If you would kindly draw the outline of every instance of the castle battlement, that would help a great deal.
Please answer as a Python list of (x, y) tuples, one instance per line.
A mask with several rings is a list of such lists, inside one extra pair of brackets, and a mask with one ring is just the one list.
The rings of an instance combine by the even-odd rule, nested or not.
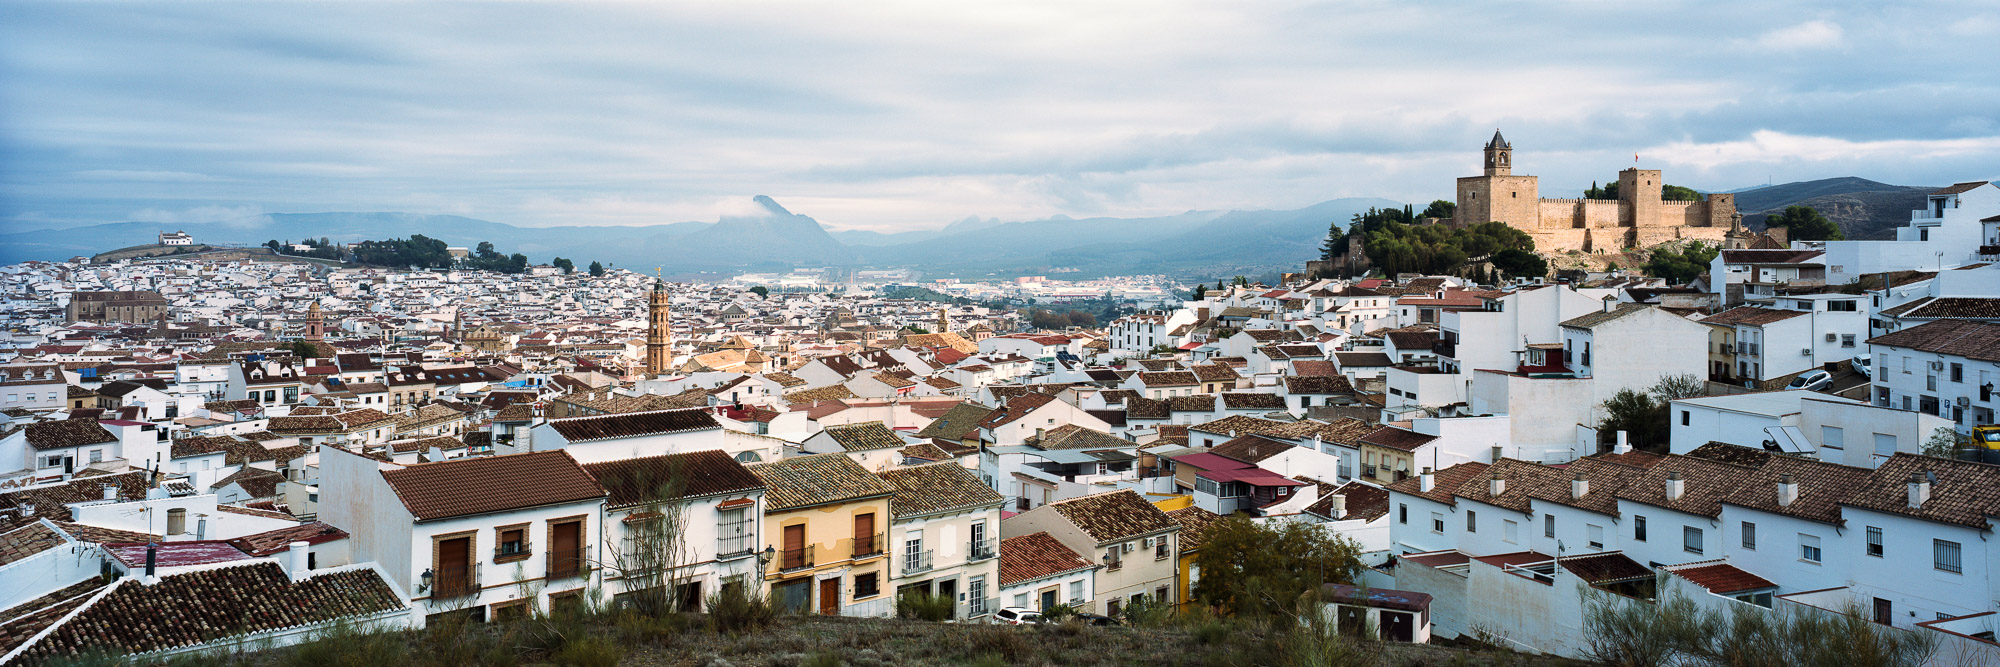
[(1497, 131), (1484, 148), (1483, 175), (1457, 178), (1457, 208), (1451, 224), (1460, 227), (1487, 222), (1503, 222), (1535, 237), (1538, 251), (1611, 251), (1685, 239), (1718, 240), (1708, 238), (1726, 232), (1736, 212), (1733, 194), (1706, 195), (1699, 201), (1663, 201), (1664, 183), (1661, 170), (1627, 168), (1619, 171), (1619, 200), (1538, 197), (1538, 177), (1513, 174), (1512, 145)]

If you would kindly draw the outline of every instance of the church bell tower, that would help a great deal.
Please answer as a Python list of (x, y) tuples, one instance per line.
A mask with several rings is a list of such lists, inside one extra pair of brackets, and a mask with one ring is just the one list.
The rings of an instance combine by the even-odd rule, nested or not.
[(1511, 174), (1511, 146), (1504, 138), (1497, 128), (1494, 136), (1484, 148), (1485, 161), (1483, 173), (1487, 176), (1507, 176)]
[(671, 361), (670, 296), (663, 281), (656, 279), (648, 298), (649, 313), (648, 320), (649, 325), (645, 360), (647, 375), (658, 375), (666, 372)]

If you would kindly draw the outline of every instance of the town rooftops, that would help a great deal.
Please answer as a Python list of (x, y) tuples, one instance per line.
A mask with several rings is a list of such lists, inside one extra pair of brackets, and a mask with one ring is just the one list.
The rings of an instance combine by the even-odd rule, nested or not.
[(822, 431), (847, 451), (852, 452), (905, 447), (908, 443), (880, 421), (868, 421), (850, 424), (826, 426)]
[(765, 488), (763, 481), (721, 449), (699, 451), (588, 464), (582, 467), (609, 493), (608, 507), (622, 508), (673, 498), (695, 498), (716, 495), (757, 491)]
[(996, 509), (1005, 502), (1005, 498), (984, 483), (973, 472), (954, 462), (944, 462), (915, 466), (894, 468), (877, 474), (882, 480), (896, 488), (889, 501), (892, 515), (899, 517), (968, 510), (989, 506)]
[(1074, 424), (1065, 424), (1024, 439), (1024, 444), (1044, 450), (1113, 449), (1136, 448), (1137, 444), (1113, 435)]
[(1599, 310), (1561, 322), (1561, 326), (1570, 328), (1583, 329), (1590, 329), (1654, 307), (1648, 305), (1636, 303), (1620, 303), (1607, 310)]
[(892, 495), (897, 488), (864, 469), (843, 452), (790, 458), (778, 462), (754, 464), (746, 468), (767, 484), (767, 505), (770, 511), (783, 511)]
[(1080, 528), (1086, 535), (1100, 543), (1119, 541), (1153, 533), (1180, 529), (1180, 524), (1132, 490), (1120, 490), (1057, 501), (1046, 506)]
[[(1692, 456), (1669, 455), (1615, 493), (1618, 498), (1691, 514), (1710, 517), (1719, 516), (1722, 499), (1731, 493), (1755, 473), (1755, 469)], [(1669, 480), (1678, 474), (1682, 489), (1679, 497), (1671, 497), (1668, 490)]]
[(1778, 588), (1775, 583), (1725, 562), (1707, 561), (1703, 562), (1669, 566), (1665, 569), (1718, 595), (1729, 595), (1751, 591)]
[(329, 524), (317, 521), (240, 537), (228, 540), (229, 544), (254, 557), (261, 557), (289, 551), (290, 543), (302, 541), (312, 545), (348, 538), (348, 533)]
[(1719, 252), (1725, 264), (1791, 264), (1819, 258), (1825, 254), (1823, 250), (1772, 249), (1724, 249)]
[(1872, 338), (1867, 341), (1870, 345), (1898, 347), (1937, 354), (1963, 357), (1975, 360), (2000, 362), (2000, 323), (1945, 319), (1930, 322)]
[(1359, 444), (1373, 445), (1403, 451), (1413, 451), (1437, 439), (1437, 437), (1394, 426), (1383, 425), (1359, 439)]
[(1988, 181), (1974, 181), (1957, 183), (1930, 193), (1931, 196), (1957, 194), (1969, 191), (1975, 189), (1988, 183)]
[(566, 452), (558, 450), (499, 456), (466, 458), (442, 462), (418, 464), (380, 471), (385, 480), (419, 522), (587, 501), (607, 497), (607, 492)]
[(554, 419), (547, 422), (550, 427), (569, 441), (574, 442), (688, 432), (721, 427), (711, 414), (702, 409), (677, 409)]
[(95, 420), (85, 419), (71, 419), (67, 420), (44, 422), (27, 426), (25, 437), (29, 445), (39, 450), (59, 449), (96, 444), (118, 442), (117, 438)]
[(1775, 309), (1752, 306), (1741, 306), (1698, 320), (1704, 324), (1731, 326), (1741, 325), (1752, 326), (1760, 326), (1811, 314), (1803, 311)]
[(1169, 511), (1166, 514), (1182, 526), (1178, 545), (1180, 553), (1184, 554), (1197, 550), (1205, 543), (1209, 530), (1223, 518), (1219, 515), (1194, 505), (1190, 505), (1181, 509)]
[[(1842, 501), (1843, 505), (1949, 524), (1986, 529), (1989, 517), (2000, 516), (2000, 466), (1902, 453), (1898, 453), (1882, 463)], [(1922, 480), (1930, 485), (1929, 497), (1916, 508), (1910, 507), (1909, 485)]]
[(1085, 559), (1046, 532), (1037, 532), (1001, 540), (999, 571), (1001, 586), (1010, 586), (1078, 570), (1094, 568), (1095, 564)]
[(1421, 497), (1445, 504), (1455, 504), (1454, 492), (1469, 480), (1478, 478), (1486, 473), (1489, 464), (1474, 462), (1468, 462), (1455, 465), (1434, 473), (1434, 484), (1430, 491), (1422, 491), (1422, 475), (1415, 475), (1392, 483), (1383, 488), (1393, 491)]

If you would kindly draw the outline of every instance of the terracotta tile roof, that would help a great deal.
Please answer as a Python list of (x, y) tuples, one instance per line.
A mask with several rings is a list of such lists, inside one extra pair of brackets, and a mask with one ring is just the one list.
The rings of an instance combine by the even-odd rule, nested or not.
[(1437, 439), (1437, 436), (1428, 435), (1402, 428), (1384, 425), (1358, 439), (1361, 444), (1374, 445), (1404, 451), (1412, 451)]
[(98, 527), (83, 524), (60, 522), (52, 522), (60, 529), (76, 540), (100, 544), (126, 542), (134, 542), (143, 543), (160, 541), (164, 536), (140, 532)]
[(1701, 458), (1753, 468), (1764, 466), (1773, 455), (1769, 451), (1725, 443), (1712, 441), (1688, 452), (1687, 456)]
[(1186, 554), (1196, 551), (1203, 545), (1207, 536), (1207, 531), (1224, 517), (1196, 506), (1190, 506), (1165, 513), (1183, 527), (1179, 535), (1179, 553)]
[(783, 511), (884, 496), (894, 493), (895, 488), (869, 472), (842, 452), (789, 458), (776, 462), (750, 465), (746, 468), (767, 484), (767, 511)]
[(1323, 493), (1320, 499), (1307, 507), (1304, 512), (1333, 519), (1333, 496), (1343, 494), (1346, 498), (1346, 514), (1338, 520), (1355, 520), (1372, 521), (1385, 515), (1390, 511), (1389, 493), (1386, 489), (1355, 481)]
[(20, 654), (31, 663), (99, 648), (127, 654), (196, 646), (227, 636), (296, 627), (396, 609), (404, 605), (394, 591), (372, 568), (320, 573), (293, 583), (278, 563), (258, 562), (251, 564), (171, 574), (150, 587), (130, 578), (114, 583), (113, 590), (87, 603)]
[(10, 652), (88, 601), (108, 585), (102, 578), (92, 577), (53, 592), (0, 611), (0, 656)]
[(0, 566), (4, 566), (21, 560), (68, 542), (61, 533), (41, 522), (35, 522), (0, 534)]
[(1712, 563), (1675, 566), (1666, 569), (1718, 595), (1728, 595), (1762, 589), (1776, 588), (1777, 584), (1727, 563)]
[(1291, 423), (1281, 422), (1242, 415), (1233, 415), (1223, 418), (1191, 426), (1190, 430), (1223, 435), (1261, 434), (1285, 438)]
[(1241, 377), (1231, 366), (1211, 363), (1190, 366), (1189, 370), (1201, 381), (1205, 382), (1226, 381), (1233, 381)]
[(588, 464), (582, 467), (608, 492), (608, 507), (621, 508), (656, 502), (667, 496), (690, 498), (757, 491), (765, 488), (764, 482), (723, 450), (699, 451)]
[(277, 485), (285, 480), (285, 474), (252, 467), (246, 467), (212, 484), (208, 490), (218, 491), (232, 484), (237, 485), (252, 498), (268, 498), (276, 495)]
[(1189, 412), (1206, 413), (1216, 411), (1216, 397), (1211, 394), (1202, 394), (1187, 396), (1172, 396), (1164, 399), (1170, 412)]
[(1655, 576), (1651, 570), (1621, 553), (1614, 552), (1593, 554), (1573, 557), (1557, 557), (1557, 564), (1589, 584), (1594, 585), (1651, 578)]
[(869, 421), (850, 424), (826, 426), (823, 431), (846, 451), (852, 452), (905, 447), (908, 443), (880, 421)]
[(955, 405), (916, 433), (917, 438), (940, 438), (959, 442), (978, 430), (980, 423), (993, 413), (993, 409), (970, 401)]
[(1734, 325), (1764, 325), (1810, 314), (1807, 312), (1775, 309), (1752, 306), (1740, 306), (1699, 320), (1703, 324), (1736, 326)]
[(288, 551), (292, 542), (304, 541), (310, 544), (319, 544), (347, 538), (349, 534), (325, 522), (315, 522), (249, 535), (228, 540), (229, 544), (252, 556), (261, 557)]
[(387, 443), (388, 448), (397, 453), (425, 453), (432, 447), (447, 451), (463, 448), (467, 445), (457, 438), (446, 435), (406, 439), (394, 441)]
[(985, 484), (971, 471), (952, 461), (917, 466), (895, 468), (878, 473), (879, 478), (896, 488), (890, 500), (892, 516), (902, 517), (949, 511), (961, 511), (988, 506), (997, 509), (1006, 499)]
[[(1875, 470), (1842, 501), (1844, 505), (1938, 522), (1984, 529), (1988, 524), (1988, 517), (2000, 515), (2000, 466), (1900, 453), (1891, 457)], [(1932, 480), (1930, 498), (1918, 508), (1908, 508), (1908, 485), (1914, 476)]]
[(1654, 308), (1645, 304), (1629, 303), (1619, 303), (1609, 311), (1600, 310), (1561, 322), (1561, 326), (1571, 328), (1588, 329), (1617, 320), (1641, 311)]
[(1040, 437), (1032, 436), (1024, 439), (1024, 444), (1046, 450), (1113, 449), (1127, 449), (1139, 447), (1136, 443), (1107, 433), (1072, 424), (1066, 424), (1045, 431)]
[(722, 427), (705, 409), (678, 409), (647, 412), (640, 412), (554, 419), (547, 421), (548, 426), (572, 442), (632, 437), (648, 435), (680, 433)]
[[(1562, 470), (1536, 463), (1514, 459), (1502, 459), (1486, 469), (1485, 474), (1463, 481), (1454, 492), (1457, 497), (1481, 502), (1503, 508), (1525, 512), (1531, 509), (1531, 500), (1538, 498), (1546, 499), (1569, 493), (1568, 478)], [(1496, 496), (1491, 493), (1491, 481), (1496, 478), (1505, 479), (1505, 484), (1501, 494)]]
[(1042, 393), (1029, 392), (1008, 398), (1004, 405), (996, 410), (980, 423), (983, 428), (993, 428), (1007, 424), (1025, 417), (1027, 414), (1056, 400), (1053, 396)]
[(107, 485), (116, 487), (115, 495), (118, 499), (128, 501), (145, 499), (150, 487), (147, 471), (136, 470), (131, 472), (77, 479), (63, 483), (27, 488), (0, 493), (0, 509), (20, 509), (24, 505), (34, 505), (33, 517), (24, 517), (18, 512), (8, 514), (6, 518), (0, 520), (0, 530), (8, 530), (31, 521), (37, 516), (60, 522), (71, 520), (72, 514), (68, 504), (103, 499), (103, 487)]
[(27, 426), (25, 436), (28, 444), (38, 450), (44, 450), (73, 447), (95, 444), (116, 442), (117, 438), (95, 420), (85, 419), (69, 419), (58, 421), (42, 422)]
[(466, 458), (443, 462), (418, 464), (380, 472), (418, 522), (584, 501), (607, 497), (607, 492), (566, 452), (560, 450), (499, 456)]
[(1286, 376), (1284, 380), (1287, 394), (1352, 394), (1355, 390), (1351, 383), (1346, 377), (1338, 375), (1301, 375), (1297, 376)]
[(1959, 183), (1943, 188), (1931, 193), (1931, 195), (1946, 195), (1963, 193), (1987, 184), (1989, 181), (1977, 181), (1973, 182), (1965, 182)]
[(1253, 465), (1296, 448), (1293, 444), (1253, 434), (1241, 436), (1219, 444), (1208, 451), (1213, 454)]
[(1264, 393), (1224, 392), (1220, 394), (1223, 405), (1227, 409), (1243, 409), (1282, 410), (1286, 408), (1283, 398), (1275, 394)]
[(2000, 361), (2000, 323), (1993, 323), (1948, 319), (1934, 321), (1869, 339), (1869, 345), (1898, 347), (1983, 361)]
[(1095, 566), (1045, 532), (1037, 532), (1004, 539), (1000, 543), (999, 577), (1001, 586), (1007, 586)]
[[(1647, 504), (1695, 515), (1711, 517), (1719, 516), (1721, 499), (1729, 495), (1755, 473), (1756, 469), (1689, 456), (1669, 455), (1616, 493), (1618, 498)], [(1678, 472), (1685, 488), (1679, 499), (1668, 499), (1666, 484), (1669, 476)]]
[(1179, 524), (1133, 490), (1121, 490), (1068, 499), (1046, 505), (1079, 527), (1085, 534), (1101, 543), (1121, 540), (1168, 529), (1177, 529)]
[(1378, 352), (1336, 352), (1332, 354), (1341, 368), (1354, 367), (1386, 367), (1394, 365), (1394, 361), (1384, 353)]
[(1171, 387), (1188, 386), (1198, 384), (1199, 381), (1194, 373), (1186, 371), (1147, 371), (1138, 373), (1142, 385), (1149, 387)]
[(788, 403), (806, 403), (816, 401), (828, 401), (852, 398), (857, 397), (844, 385), (836, 384), (812, 389), (788, 392), (783, 395), (782, 400)]
[(1297, 360), (1292, 362), (1291, 367), (1294, 376), (1304, 377), (1323, 376), (1339, 376), (1339, 368), (1333, 361), (1319, 360)]
[(933, 441), (926, 441), (902, 448), (898, 452), (903, 458), (935, 462), (956, 458), (955, 456), (938, 445)]
[[(1721, 500), (1725, 503), (1818, 522), (1838, 525), (1842, 522), (1840, 503), (1855, 490), (1863, 487), (1872, 470), (1789, 456), (1769, 456), (1766, 463)], [(1798, 487), (1798, 496), (1787, 506), (1778, 505), (1778, 483), (1787, 474)]]
[(1434, 486), (1430, 492), (1421, 491), (1421, 475), (1415, 475), (1388, 485), (1384, 488), (1392, 491), (1422, 497), (1445, 504), (1455, 504), (1455, 491), (1471, 479), (1484, 479), (1488, 464), (1473, 462), (1468, 462), (1455, 465), (1434, 473)]
[(1165, 401), (1136, 397), (1126, 399), (1125, 404), (1126, 419), (1155, 420), (1164, 420), (1170, 418), (1171, 413), (1168, 403)]

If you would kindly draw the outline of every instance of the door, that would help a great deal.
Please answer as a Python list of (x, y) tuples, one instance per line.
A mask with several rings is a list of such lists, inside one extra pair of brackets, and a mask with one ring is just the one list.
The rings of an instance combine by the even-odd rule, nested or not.
[(957, 588), (958, 579), (948, 579), (937, 582), (938, 593), (938, 597), (954, 602), (952, 617), (956, 618)]
[(437, 597), (455, 597), (469, 592), (470, 584), (471, 537), (462, 537), (438, 541), (437, 545), (439, 568), (433, 595)]
[(1045, 612), (1058, 604), (1058, 589), (1051, 588), (1046, 590), (1040, 591), (1039, 609)]
[(1414, 642), (1414, 614), (1403, 612), (1382, 611), (1380, 615), (1381, 623), (1380, 633), (1383, 640), (1401, 642)]
[(581, 521), (552, 525), (552, 546), (549, 564), (549, 576), (553, 578), (573, 575), (578, 571), (581, 563), (580, 554)]
[(1892, 605), (1890, 601), (1882, 598), (1873, 598), (1873, 618), (1874, 622), (1884, 625), (1893, 625)]
[(837, 578), (823, 580), (819, 581), (819, 603), (818, 608), (819, 614), (826, 616), (839, 616), (840, 587), (841, 581)]
[(781, 568), (789, 570), (804, 567), (806, 563), (806, 556), (804, 551), (805, 531), (805, 524), (786, 526), (782, 529), (782, 545)]
[(777, 586), (783, 610), (788, 613), (803, 613), (809, 608), (811, 593), (810, 582), (802, 580)]

